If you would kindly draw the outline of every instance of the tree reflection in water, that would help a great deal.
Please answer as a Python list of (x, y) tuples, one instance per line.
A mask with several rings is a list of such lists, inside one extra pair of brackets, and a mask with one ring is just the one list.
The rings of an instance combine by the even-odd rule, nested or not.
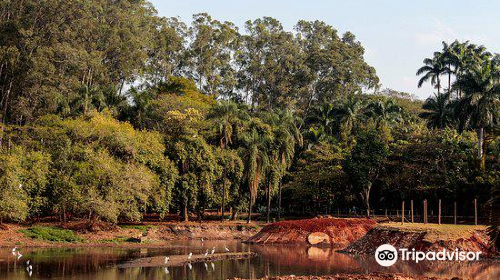
[[(249, 245), (239, 242), (205, 241), (203, 245), (195, 241), (173, 242), (161, 248), (88, 248), (22, 249), (24, 257), (18, 261), (6, 247), (0, 251), (0, 279), (51, 279), (57, 278), (102, 279), (186, 279), (200, 280), (225, 279), (236, 277), (243, 278), (259, 278), (269, 276), (294, 274), (299, 275), (321, 275), (341, 273), (365, 273), (378, 271), (403, 273), (410, 275), (421, 275), (447, 277), (456, 277), (478, 279), (500, 279), (500, 262), (422, 262), (418, 264), (398, 261), (393, 267), (385, 268), (378, 265), (372, 256), (352, 256), (340, 253), (329, 247), (316, 247), (275, 245)], [(221, 261), (206, 265), (202, 263), (194, 264), (191, 270), (187, 267), (168, 268), (168, 272), (163, 268), (135, 268), (119, 269), (114, 265), (128, 260), (143, 257), (193, 253), (201, 253), (214, 246), (222, 253), (225, 245), (233, 252), (238, 252), (251, 250), (257, 253), (257, 257), (245, 260)], [(25, 263), (28, 258), (33, 264), (33, 274), (30, 278), (25, 269)]]

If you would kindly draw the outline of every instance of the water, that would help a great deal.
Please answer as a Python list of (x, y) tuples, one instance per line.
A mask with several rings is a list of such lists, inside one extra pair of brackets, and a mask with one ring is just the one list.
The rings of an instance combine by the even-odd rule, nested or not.
[[(11, 253), (10, 248), (0, 248), (0, 279), (104, 279), (108, 280), (121, 279), (213, 280), (217, 279), (242, 278), (259, 278), (267, 276), (286, 275), (326, 275), (340, 273), (366, 273), (379, 271), (386, 272), (396, 272), (414, 275), (421, 275), (445, 277), (451, 278), (456, 276), (467, 279), (500, 279), (500, 262), (464, 262), (460, 263), (446, 262), (429, 262), (410, 265), (406, 262), (399, 262), (389, 268), (380, 267), (371, 256), (351, 256), (335, 252), (329, 248), (323, 248), (300, 246), (250, 245), (235, 241), (228, 242), (218, 241), (207, 241), (202, 245), (200, 241), (171, 242), (161, 248), (52, 248), (48, 249), (40, 248), (20, 248), (23, 256), (19, 261)], [(232, 252), (239, 251), (255, 251), (259, 256), (244, 260), (222, 261), (204, 264), (203, 263), (193, 264), (192, 270), (187, 267), (168, 268), (168, 274), (164, 268), (116, 268), (117, 264), (142, 257), (165, 256), (177, 254), (202, 253), (216, 245), (217, 252), (222, 252), (226, 245)], [(25, 268), (28, 258), (33, 265), (33, 271), (31, 277)]]

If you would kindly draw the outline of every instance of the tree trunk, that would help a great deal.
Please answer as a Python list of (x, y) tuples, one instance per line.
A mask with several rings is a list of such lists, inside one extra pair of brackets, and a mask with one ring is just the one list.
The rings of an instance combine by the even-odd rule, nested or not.
[(270, 192), (271, 190), (271, 186), (269, 182), (268, 186), (267, 195), (267, 208), (266, 212), (267, 218), (267, 223), (271, 222), (270, 221), (270, 212), (271, 200), (271, 196)]
[(478, 144), (477, 151), (477, 156), (480, 162), (480, 166), (481, 170), (484, 170), (483, 157), (483, 153), (484, 153), (483, 149), (484, 137), (484, 129), (485, 128), (481, 127), (477, 129)]
[(221, 216), (221, 220), (224, 220), (224, 215), (225, 215), (224, 211), (225, 207), (225, 199), (226, 185), (226, 181), (227, 180), (223, 179), (223, 192), (222, 201)]
[(451, 99), (451, 66), (450, 68), (450, 72), (448, 74), (448, 92)]
[(189, 220), (188, 213), (188, 209), (186, 201), (183, 206), (182, 219), (184, 222), (188, 222)]
[(367, 216), (370, 217), (370, 205), (369, 201), (371, 188), (372, 187), (372, 183), (368, 183), (368, 184), (365, 188), (361, 194), (362, 198), (363, 198), (363, 202), (365, 205), (367, 213)]
[(251, 194), (250, 193), (249, 203), (248, 212), (247, 223), (250, 223), (251, 221), (252, 204)]
[(280, 181), (279, 186), (278, 207), (278, 221), (280, 221), (281, 217), (282, 206), (281, 205), (282, 188), (282, 185)]

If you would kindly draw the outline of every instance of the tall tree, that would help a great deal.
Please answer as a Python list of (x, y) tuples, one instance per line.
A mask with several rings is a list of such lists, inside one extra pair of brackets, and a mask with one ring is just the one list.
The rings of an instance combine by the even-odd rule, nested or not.
[(248, 224), (251, 220), (251, 214), (253, 205), (257, 197), (259, 186), (263, 177), (265, 176), (265, 171), (269, 163), (269, 144), (272, 139), (269, 126), (263, 124), (254, 119), (254, 123), (248, 132), (245, 133), (242, 137), (243, 148), (240, 151), (242, 160), (243, 160), (245, 167), (245, 182), (248, 187), (249, 192), (248, 211)]
[(208, 14), (203, 13), (194, 15), (192, 26), (189, 31), (191, 39), (188, 51), (191, 76), (197, 83), (198, 87), (206, 94), (217, 96), (229, 97), (233, 97), (234, 88), (236, 84), (235, 70), (232, 63), (233, 57), (238, 49), (239, 41), (239, 34), (237, 28), (233, 23), (227, 22), (221, 22), (213, 19)]
[(419, 116), (427, 120), (428, 127), (437, 128), (443, 129), (454, 124), (454, 113), (453, 104), (450, 98), (450, 93), (443, 93), (439, 95), (436, 94), (432, 97), (427, 98), (425, 102), (422, 107), (426, 111), (421, 113)]
[(437, 93), (440, 94), (441, 86), (441, 80), (440, 76), (444, 74), (447, 71), (445, 58), (443, 54), (439, 52), (435, 52), (433, 58), (425, 58), (423, 62), (425, 66), (423, 66), (417, 70), (417, 77), (423, 74), (425, 75), (419, 79), (418, 86), (420, 88), (426, 82), (430, 81), (431, 85), (435, 85), (437, 89)]
[(478, 140), (477, 147), (477, 156), (481, 163), (481, 167), (484, 171), (485, 165), (485, 160), (484, 145), (485, 133), (495, 127), (499, 125), (500, 121), (499, 111), (500, 101), (500, 77), (497, 66), (491, 61), (487, 60), (481, 65), (478, 64), (470, 69), (456, 82), (456, 86), (463, 90), (465, 95), (459, 102), (457, 106), (457, 113), (459, 120), (460, 130), (471, 129), (476, 130)]

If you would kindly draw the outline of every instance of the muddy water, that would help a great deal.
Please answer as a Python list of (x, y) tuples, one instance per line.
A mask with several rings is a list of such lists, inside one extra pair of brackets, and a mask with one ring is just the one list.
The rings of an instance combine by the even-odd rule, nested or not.
[[(17, 261), (17, 256), (13, 256), (10, 248), (0, 248), (0, 279), (104, 279), (108, 280), (119, 279), (165, 279), (180, 280), (184, 279), (201, 280), (226, 279), (235, 277), (244, 278), (259, 278), (267, 276), (284, 275), (321, 275), (341, 273), (363, 273), (379, 271), (404, 273), (411, 275), (422, 275), (446, 277), (450, 278), (456, 276), (467, 279), (500, 279), (500, 262), (467, 262), (457, 263), (441, 262), (421, 263), (417, 265), (400, 262), (389, 268), (381, 268), (372, 257), (351, 256), (335, 252), (329, 248), (322, 248), (298, 246), (249, 245), (238, 242), (207, 241), (202, 244), (199, 240), (189, 242), (173, 242), (161, 248), (128, 249), (118, 248), (76, 248), (37, 249), (21, 248), (22, 258)], [(246, 260), (222, 261), (211, 263), (205, 263), (193, 264), (192, 269), (187, 266), (167, 269), (161, 268), (134, 268), (118, 269), (116, 265), (136, 258), (156, 256), (167, 256), (176, 254), (203, 253), (214, 246), (221, 253), (226, 245), (231, 251), (255, 251), (259, 256)], [(26, 262), (28, 258), (33, 265), (32, 275), (26, 270)]]

